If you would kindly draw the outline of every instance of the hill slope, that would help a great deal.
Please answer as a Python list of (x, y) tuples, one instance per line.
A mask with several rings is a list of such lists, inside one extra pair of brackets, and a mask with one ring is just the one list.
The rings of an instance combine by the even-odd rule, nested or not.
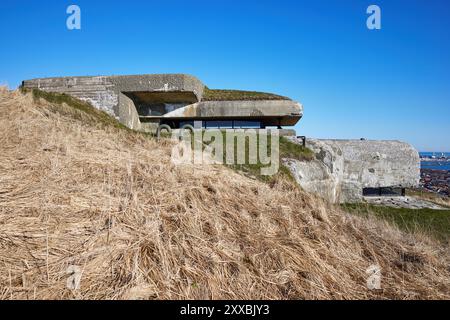
[[(96, 114), (42, 100), (35, 102), (30, 94), (0, 90), (0, 298), (48, 299), (132, 299), (136, 298), (155, 299), (272, 299), (449, 298), (448, 251), (431, 240), (407, 236), (385, 224), (348, 215), (299, 190), (289, 182), (281, 180), (272, 185), (247, 178), (225, 167), (190, 167), (173, 165), (170, 160), (171, 142), (167, 140), (158, 141), (120, 128), (96, 123)], [(381, 290), (368, 290), (366, 269), (375, 263), (381, 267)], [(69, 290), (66, 284), (71, 271), (78, 267), (81, 272), (80, 290)]]

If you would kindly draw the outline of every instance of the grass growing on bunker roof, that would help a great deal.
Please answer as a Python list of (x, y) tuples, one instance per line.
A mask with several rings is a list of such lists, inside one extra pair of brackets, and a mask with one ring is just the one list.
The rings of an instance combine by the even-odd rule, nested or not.
[(214, 89), (210, 89), (205, 86), (203, 94), (202, 101), (240, 101), (263, 100), (292, 100), (287, 97), (282, 96), (270, 93), (252, 91), (234, 90)]
[[(107, 113), (96, 108), (89, 103), (76, 98), (64, 93), (47, 92), (37, 89), (30, 89), (21, 87), (22, 94), (30, 92), (37, 103), (41, 99), (42, 99), (54, 105), (54, 111), (64, 115), (69, 115), (79, 120), (110, 127), (126, 130), (131, 132), (132, 130), (122, 124), (116, 119)], [(71, 109), (64, 108), (63, 105), (67, 106)]]

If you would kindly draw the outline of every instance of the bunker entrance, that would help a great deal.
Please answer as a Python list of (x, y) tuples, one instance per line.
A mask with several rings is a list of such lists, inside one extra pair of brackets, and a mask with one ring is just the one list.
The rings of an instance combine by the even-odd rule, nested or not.
[(363, 188), (363, 196), (368, 197), (382, 197), (401, 196), (405, 196), (405, 188), (397, 187), (378, 187), (376, 188)]
[(196, 97), (192, 92), (122, 92), (133, 101), (139, 116), (160, 116), (198, 101)]

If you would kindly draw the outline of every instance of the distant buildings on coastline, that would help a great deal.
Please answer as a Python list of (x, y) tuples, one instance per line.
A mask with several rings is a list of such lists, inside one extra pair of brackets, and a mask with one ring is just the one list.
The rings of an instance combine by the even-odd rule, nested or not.
[(449, 155), (446, 153), (440, 152), (442, 153), (438, 153), (432, 152), (434, 153), (420, 153), (420, 157), (421, 161), (450, 161), (450, 155)]
[(425, 189), (432, 192), (445, 196), (450, 196), (450, 153), (434, 152), (420, 153), (421, 167), (421, 173), (420, 186)]
[(450, 170), (450, 153), (436, 152), (421, 152), (420, 154), (419, 152), (421, 163), (421, 169), (441, 170), (448, 171)]
[(450, 196), (450, 170), (441, 170), (425, 169), (421, 168), (421, 175), (420, 186), (425, 189), (439, 194), (445, 196)]

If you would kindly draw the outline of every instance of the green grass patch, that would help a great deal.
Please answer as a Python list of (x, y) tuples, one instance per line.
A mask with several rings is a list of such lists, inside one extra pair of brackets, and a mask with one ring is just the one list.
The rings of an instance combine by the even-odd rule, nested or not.
[(416, 209), (394, 208), (383, 206), (378, 206), (367, 204), (346, 204), (341, 206), (347, 212), (364, 217), (373, 216), (386, 221), (409, 233), (414, 233), (418, 231), (422, 232), (440, 241), (447, 243), (450, 239), (450, 210)]
[(282, 158), (286, 158), (298, 160), (303, 161), (309, 161), (313, 160), (314, 156), (314, 153), (309, 149), (308, 148), (293, 142), (284, 137), (280, 137), (280, 157)]
[[(271, 176), (261, 174), (261, 168), (270, 167), (270, 164), (266, 164), (262, 163), (259, 154), (260, 152), (259, 147), (260, 137), (258, 133), (256, 136), (256, 149), (257, 157), (255, 157), (256, 162), (250, 160), (249, 153), (250, 155), (250, 138), (246, 136), (244, 145), (238, 145), (238, 139), (239, 133), (235, 133), (234, 145), (233, 154), (234, 152), (233, 164), (227, 164), (226, 160), (228, 153), (226, 148), (227, 134), (226, 130), (220, 130), (222, 140), (218, 143), (221, 143), (223, 150), (223, 158), (222, 162), (229, 167), (235, 170), (265, 182), (271, 182), (277, 179), (281, 176), (288, 178), (290, 180), (295, 181), (288, 168), (282, 165), (281, 160), (283, 158), (288, 158), (303, 161), (309, 161), (313, 159), (313, 152), (309, 149), (298, 144), (294, 143), (283, 137), (279, 137), (279, 170), (277, 174)], [(267, 155), (267, 157), (271, 157), (271, 142), (272, 136), (268, 133), (267, 140), (267, 149), (261, 151)], [(242, 148), (245, 157), (244, 161), (238, 161), (238, 148)], [(202, 138), (203, 148), (214, 143), (214, 139), (209, 142), (203, 142), (203, 138)], [(191, 146), (194, 147), (194, 137), (192, 135)], [(202, 137), (206, 131), (202, 130)]]
[(203, 94), (202, 101), (239, 101), (262, 100), (290, 100), (289, 98), (282, 96), (270, 93), (250, 91), (234, 90), (210, 89), (205, 86)]
[[(279, 137), (279, 170), (277, 174), (273, 176), (261, 175), (261, 169), (268, 166), (263, 164), (259, 161), (255, 164), (241, 164), (231, 165), (232, 168), (250, 175), (262, 181), (270, 183), (281, 177), (285, 177), (294, 182), (295, 180), (288, 168), (282, 164), (281, 159), (286, 158), (304, 161), (309, 161), (313, 159), (313, 152), (309, 149), (298, 144), (292, 142), (283, 137)], [(268, 148), (267, 152), (268, 156), (271, 156), (270, 148), (271, 138), (269, 134), (268, 139)], [(246, 145), (245, 154), (248, 155), (249, 149), (247, 143)]]

